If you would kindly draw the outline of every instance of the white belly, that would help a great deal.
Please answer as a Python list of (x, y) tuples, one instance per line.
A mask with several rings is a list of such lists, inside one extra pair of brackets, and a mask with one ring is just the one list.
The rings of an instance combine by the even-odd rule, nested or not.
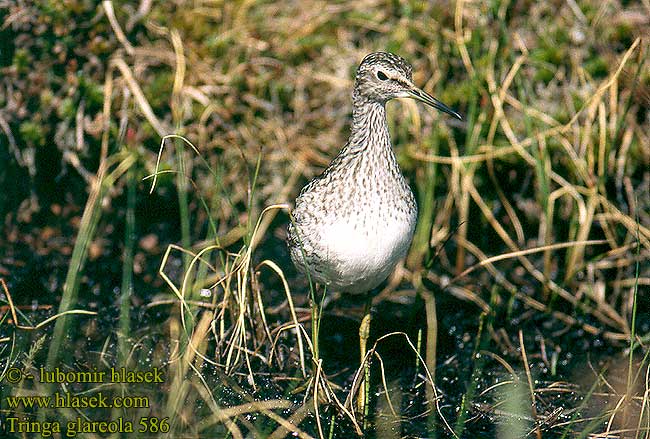
[(389, 218), (378, 219), (362, 227), (359, 221), (338, 222), (327, 226), (320, 232), (324, 240), (321, 244), (325, 250), (324, 258), (327, 266), (320, 281), (324, 281), (332, 287), (347, 292), (365, 292), (375, 287), (390, 275), (397, 262), (405, 256), (408, 250), (412, 239), (415, 226), (415, 218), (403, 218)]

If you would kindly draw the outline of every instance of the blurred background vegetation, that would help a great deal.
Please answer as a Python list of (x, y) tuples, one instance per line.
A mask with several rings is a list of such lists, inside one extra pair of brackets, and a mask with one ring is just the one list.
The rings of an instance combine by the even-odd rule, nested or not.
[[(169, 339), (191, 339), (194, 326), (179, 336), (183, 311), (158, 270), (170, 243), (195, 253), (214, 243), (221, 249), (209, 255), (217, 268), (191, 278), (197, 286), (185, 299), (199, 301), (201, 288), (211, 290), (210, 306), (190, 307), (187, 317), (199, 323), (206, 312), (228, 327), (237, 319), (223, 316), (228, 287), (213, 284), (234, 268), (225, 262), (257, 243), (251, 268), (250, 292), (260, 292), (273, 307), (268, 316), (272, 330), (291, 320), (280, 278), (252, 267), (267, 258), (276, 262), (289, 279), (301, 324), (309, 325), (306, 280), (296, 275), (283, 244), (287, 214), (272, 210), (254, 239), (253, 228), (266, 205), (291, 202), (304, 182), (319, 174), (347, 139), (351, 111), (350, 96), (356, 66), (369, 51), (394, 51), (414, 64), (414, 82), (467, 117), (460, 123), (406, 101), (389, 104), (389, 123), (399, 162), (417, 196), (421, 216), (410, 256), (375, 301), (378, 315), (374, 338), (404, 326), (422, 353), (434, 356), (447, 414), (459, 435), (484, 431), (487, 437), (497, 434), (495, 409), (512, 399), (478, 392), (503, 378), (500, 359), (522, 374), (535, 375), (531, 429), (561, 406), (568, 413), (556, 431), (601, 431), (612, 427), (634, 431), (648, 418), (647, 385), (631, 379), (631, 349), (639, 354), (633, 372), (647, 369), (650, 299), (650, 67), (648, 62), (649, 0), (449, 1), (220, 1), (216, 0), (124, 2), (0, 0), (0, 272), (22, 317), (33, 324), (57, 312), (77, 308), (98, 312), (98, 318), (58, 319), (58, 328), (28, 333), (10, 329), (9, 302), (3, 309), (3, 341), (16, 337), (18, 348), (5, 358), (22, 362), (21, 351), (37, 362), (85, 362), (85, 349), (108, 351), (123, 359), (139, 338), (159, 334), (147, 352), (129, 361), (167, 364), (162, 350), (174, 351)], [(323, 325), (325, 372), (343, 371), (338, 384), (349, 390), (356, 359), (354, 335), (361, 306), (338, 295)], [(266, 412), (267, 424), (231, 415), (216, 416), (205, 431), (273, 431), (281, 423)], [(273, 353), (250, 299), (247, 348), (268, 359)], [(286, 364), (259, 364), (257, 371), (296, 377), (295, 338), (285, 336)], [(189, 256), (173, 250), (163, 270), (178, 285), (189, 268)], [(176, 431), (188, 431), (193, 406), (167, 405), (165, 411), (179, 417)], [(433, 424), (424, 421), (413, 428), (374, 429), (376, 435), (424, 434)], [(216, 338), (205, 355), (223, 366), (224, 340)], [(431, 305), (439, 314), (438, 362), (432, 344)], [(410, 407), (405, 396), (399, 416), (416, 416), (426, 403)], [(541, 390), (564, 381), (556, 403)], [(227, 385), (255, 395), (237, 374)], [(199, 154), (179, 139), (160, 140), (167, 134), (180, 134), (194, 144)], [(604, 369), (616, 370), (623, 384), (604, 380)], [(220, 406), (248, 400), (230, 395), (217, 398)], [(285, 385), (274, 381), (275, 391), (296, 403)], [(595, 384), (608, 388), (596, 403), (591, 398)], [(42, 333), (48, 337), (38, 353), (29, 349)], [(151, 178), (160, 152), (160, 173), (152, 193)], [(418, 371), (417, 360), (408, 353), (409, 372)], [(532, 372), (522, 365), (525, 343)], [(306, 431), (318, 437), (312, 414)], [(388, 352), (403, 354), (404, 344), (396, 343)], [(499, 356), (477, 360), (480, 350)], [(578, 404), (586, 398), (593, 413)], [(583, 381), (587, 363), (594, 371)], [(165, 406), (165, 395), (151, 396)], [(530, 255), (517, 252), (543, 247)], [(334, 437), (348, 437), (333, 427)]]

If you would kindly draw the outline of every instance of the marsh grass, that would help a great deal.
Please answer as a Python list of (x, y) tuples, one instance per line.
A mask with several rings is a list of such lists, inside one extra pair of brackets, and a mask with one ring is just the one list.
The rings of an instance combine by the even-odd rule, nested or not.
[[(648, 42), (640, 38), (648, 29), (650, 5), (589, 2), (523, 6), (509, 2), (401, 3), (365, 0), (354, 4), (224, 2), (163, 3), (129, 16), (128, 4), (103, 2), (96, 17), (107, 22), (115, 49), (106, 63), (97, 171), (88, 178), (88, 197), (78, 226), (57, 313), (43, 314), (20, 307), (26, 304), (12, 292), (11, 272), (2, 284), (4, 297), (0, 327), (1, 379), (13, 365), (33, 374), (39, 366), (105, 370), (120, 365), (133, 369), (162, 368), (166, 380), (161, 386), (8, 384), (2, 380), (2, 395), (38, 395), (64, 389), (78, 394), (143, 395), (150, 407), (113, 411), (25, 410), (25, 416), (60, 420), (158, 417), (168, 419), (172, 435), (187, 437), (381, 437), (518, 437), (650, 437), (648, 289), (650, 285), (650, 168)], [(291, 200), (303, 183), (317, 174), (346, 139), (353, 68), (371, 50), (394, 50), (415, 63), (415, 82), (467, 116), (461, 124), (407, 102), (389, 104), (389, 121), (400, 164), (417, 194), (420, 215), (411, 253), (375, 298), (374, 305), (388, 304), (395, 315), (412, 312), (415, 330), (394, 330), (386, 320), (372, 331), (372, 346), (360, 366), (356, 356), (335, 367), (323, 343), (357, 344), (356, 333), (323, 334), (324, 320), (350, 311), (336, 291), (319, 296), (313, 281), (297, 277), (282, 246)], [(93, 262), (88, 250), (117, 218), (108, 208), (124, 191), (124, 234), (118, 238), (121, 289), (115, 299), (116, 319), (100, 320), (109, 310), (88, 311), (84, 273)], [(146, 187), (177, 208), (176, 231), (160, 238), (162, 251), (144, 257), (155, 262), (159, 279), (140, 292), (135, 266), (143, 259), (137, 234), (149, 217), (137, 209)], [(367, 392), (368, 412), (362, 417), (353, 406), (359, 392)], [(12, 123), (0, 124), (9, 140), (11, 132)], [(12, 413), (2, 400), (3, 417)], [(399, 355), (387, 350), (397, 343)]]

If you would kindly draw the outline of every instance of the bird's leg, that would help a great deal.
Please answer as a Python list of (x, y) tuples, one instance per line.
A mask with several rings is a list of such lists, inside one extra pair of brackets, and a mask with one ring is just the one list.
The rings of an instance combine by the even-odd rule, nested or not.
[(313, 295), (310, 297), (311, 305), (312, 340), (314, 365), (317, 365), (320, 358), (319, 347), (319, 337), (321, 317), (323, 304), (327, 291), (327, 286), (324, 286), (321, 298), (318, 301), (315, 291), (313, 291)]
[(313, 360), (316, 365), (319, 359), (319, 341), (318, 343), (319, 335), (319, 331), (318, 324), (320, 317), (318, 306), (316, 302), (312, 301), (311, 306), (311, 322), (312, 336), (313, 356)]
[(360, 358), (361, 368), (363, 366), (364, 374), (357, 401), (357, 411), (363, 415), (365, 425), (365, 419), (367, 418), (370, 380), (370, 370), (369, 363), (366, 359), (367, 349), (367, 343), (370, 332), (372, 300), (372, 295), (368, 291), (366, 298), (366, 302), (364, 308), (364, 313), (359, 330), (360, 344)]

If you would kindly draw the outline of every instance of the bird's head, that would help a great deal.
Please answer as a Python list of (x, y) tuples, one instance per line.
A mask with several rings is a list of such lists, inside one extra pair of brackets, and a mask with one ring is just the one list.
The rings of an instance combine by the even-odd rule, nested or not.
[(458, 119), (462, 119), (461, 115), (419, 88), (412, 82), (412, 66), (400, 56), (385, 52), (376, 52), (368, 55), (363, 59), (357, 70), (354, 93), (359, 97), (367, 100), (384, 103), (393, 98), (410, 98), (418, 100), (430, 106), (453, 116)]

